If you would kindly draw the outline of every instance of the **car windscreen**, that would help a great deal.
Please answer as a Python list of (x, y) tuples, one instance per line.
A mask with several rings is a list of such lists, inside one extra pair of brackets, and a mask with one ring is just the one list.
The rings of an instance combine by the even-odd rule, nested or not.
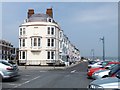
[(9, 59), (8, 63), (13, 64), (14, 64), (16, 63), (12, 61), (10, 60)]
[(104, 67), (109, 63), (107, 62), (103, 62), (102, 65)]
[(0, 63), (5, 64), (3, 65), (11, 66), (11, 64), (4, 61), (0, 61)]
[(115, 73), (120, 69), (120, 65), (118, 64), (116, 65), (111, 69), (110, 74), (114, 74)]

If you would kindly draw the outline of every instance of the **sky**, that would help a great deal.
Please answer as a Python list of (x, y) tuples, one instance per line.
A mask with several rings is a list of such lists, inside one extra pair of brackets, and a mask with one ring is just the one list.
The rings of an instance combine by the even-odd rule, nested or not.
[(73, 44), (80, 50), (81, 56), (91, 56), (91, 50), (94, 49), (95, 56), (102, 56), (102, 41), (100, 41), (100, 38), (104, 36), (105, 38), (105, 55), (109, 57), (114, 57), (118, 56), (118, 3), (116, 2), (50, 2), (52, 3), (46, 2), (3, 2), (2, 5), (2, 39), (4, 39), (11, 42), (15, 47), (18, 47), (18, 33), (19, 27), (27, 17), (27, 12), (29, 8), (33, 8), (35, 11), (35, 13), (46, 13), (46, 9), (52, 7), (53, 9), (53, 16), (55, 21), (58, 22), (61, 28), (67, 36), (71, 42)]

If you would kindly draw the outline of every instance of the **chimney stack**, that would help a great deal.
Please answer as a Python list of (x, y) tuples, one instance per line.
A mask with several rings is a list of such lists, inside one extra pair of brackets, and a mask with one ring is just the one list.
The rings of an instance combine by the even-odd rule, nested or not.
[(34, 9), (28, 9), (28, 18), (34, 14)]
[(53, 18), (53, 13), (52, 8), (50, 8), (46, 10), (46, 14), (47, 14), (51, 17)]

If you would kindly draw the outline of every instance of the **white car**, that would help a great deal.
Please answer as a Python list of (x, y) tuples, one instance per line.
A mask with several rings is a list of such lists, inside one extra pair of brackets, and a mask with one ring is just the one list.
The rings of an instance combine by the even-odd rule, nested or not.
[(9, 63), (8, 61), (4, 60), (0, 60), (0, 78), (5, 79), (14, 77), (18, 75), (18, 73), (19, 69), (18, 69), (17, 65)]
[(99, 79), (104, 78), (109, 76), (109, 74), (110, 70), (98, 70), (100, 71), (96, 71), (92, 76), (93, 79)]
[(120, 65), (120, 64), (115, 65), (116, 64), (111, 64), (107, 67), (105, 68), (107, 69), (97, 71), (95, 72), (94, 73), (92, 76), (93, 79), (98, 79), (105, 78), (109, 76), (109, 72), (114, 68), (117, 68), (118, 66), (119, 65)]
[(102, 63), (104, 62), (97, 62), (93, 64), (90, 64), (89, 63), (88, 68), (91, 68), (102, 67)]

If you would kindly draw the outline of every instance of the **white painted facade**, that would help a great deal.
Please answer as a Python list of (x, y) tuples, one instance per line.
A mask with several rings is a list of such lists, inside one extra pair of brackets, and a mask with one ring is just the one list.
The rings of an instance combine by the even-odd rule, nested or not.
[[(78, 50), (77, 54), (73, 53), (72, 51), (73, 51), (77, 48), (72, 47), (69, 40), (68, 39), (63, 33), (63, 30), (60, 29), (60, 27), (49, 15), (45, 14), (33, 14), (32, 16), (26, 19), (24, 23), (19, 26), (19, 63), (23, 64), (32, 65), (45, 65), (54, 64), (54, 63), (58, 65), (62, 64), (66, 62), (69, 62), (69, 60), (65, 61), (63, 57), (69, 57), (71, 51), (71, 56), (72, 55), (76, 56), (74, 57), (79, 57), (79, 61), (80, 59), (80, 53)], [(74, 48), (73, 49), (73, 50), (70, 49)]]

